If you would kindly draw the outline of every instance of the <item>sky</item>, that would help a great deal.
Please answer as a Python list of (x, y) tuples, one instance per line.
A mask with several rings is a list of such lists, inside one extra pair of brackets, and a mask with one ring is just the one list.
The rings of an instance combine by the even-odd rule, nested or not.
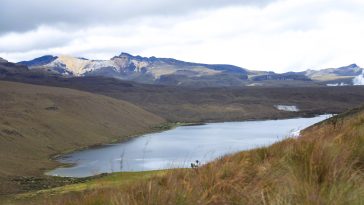
[(364, 67), (364, 0), (358, 0), (166, 0), (61, 0), (57, 1), (43, 0), (0, 0), (0, 56), (12, 62), (31, 59), (44, 55), (69, 55), (94, 59), (109, 59), (123, 52), (144, 56), (168, 57), (193, 62), (216, 64), (231, 64), (254, 70), (270, 70), (278, 72), (297, 71), (345, 66), (354, 63)]

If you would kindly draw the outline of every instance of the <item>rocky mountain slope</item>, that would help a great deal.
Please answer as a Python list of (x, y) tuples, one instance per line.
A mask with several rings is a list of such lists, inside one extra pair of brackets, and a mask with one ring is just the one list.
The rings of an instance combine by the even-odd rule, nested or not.
[(231, 65), (215, 65), (196, 63), (191, 63), (169, 58), (163, 58), (134, 56), (126, 53), (123, 53), (108, 60), (91, 60), (69, 56), (45, 56), (29, 61), (23, 61), (18, 63), (27, 66), (32, 70), (40, 71), (67, 76), (105, 76), (151, 84), (163, 84), (167, 85), (216, 87), (221, 86), (246, 86), (269, 85), (293, 84), (300, 85), (322, 85), (338, 83), (352, 85), (354, 78), (362, 73), (363, 69), (355, 64), (343, 67), (318, 70), (309, 70), (302, 72), (296, 72), (278, 73), (267, 71), (255, 71)]
[(21, 65), (22, 64), (17, 64), (9, 62), (6, 60), (0, 57), (0, 76), (4, 76), (11, 75), (18, 73), (27, 72), (28, 70), (27, 66)]
[(235, 79), (235, 82), (229, 84), (238, 84), (238, 81), (248, 79), (246, 70), (235, 66), (227, 65), (210, 65), (185, 62), (173, 59), (152, 57), (148, 58), (139, 56), (133, 56), (126, 53), (122, 53), (118, 56), (116, 56), (109, 60), (90, 60), (83, 58), (77, 58), (69, 56), (45, 56), (29, 61), (18, 62), (27, 66), (33, 70), (39, 70), (52, 73), (60, 74), (66, 76), (105, 76), (145, 83), (162, 84), (170, 84), (179, 85), (184, 84), (188, 85), (191, 84), (224, 85), (229, 82), (223, 82), (223, 78)]
[(8, 61), (0, 57), (0, 63), (4, 63), (8, 62)]
[(359, 66), (355, 64), (350, 64), (352, 65), (337, 68), (333, 68), (318, 70), (308, 70), (304, 72), (305, 75), (311, 79), (321, 81), (343, 78), (354, 77), (359, 75), (362, 73), (363, 69), (359, 67)]

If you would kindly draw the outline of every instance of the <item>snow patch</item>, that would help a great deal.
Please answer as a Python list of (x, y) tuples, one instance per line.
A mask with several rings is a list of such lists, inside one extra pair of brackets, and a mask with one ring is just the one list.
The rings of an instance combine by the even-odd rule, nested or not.
[(361, 74), (357, 76), (353, 79), (353, 85), (364, 85), (364, 69)]
[(296, 112), (300, 110), (296, 107), (298, 106), (292, 105), (275, 105), (275, 108), (279, 109), (277, 110), (292, 112)]
[(246, 85), (248, 86), (261, 86), (263, 84), (257, 83), (252, 83), (250, 84)]
[(349, 85), (342, 82), (341, 83), (327, 84), (325, 85), (330, 86), (347, 86)]

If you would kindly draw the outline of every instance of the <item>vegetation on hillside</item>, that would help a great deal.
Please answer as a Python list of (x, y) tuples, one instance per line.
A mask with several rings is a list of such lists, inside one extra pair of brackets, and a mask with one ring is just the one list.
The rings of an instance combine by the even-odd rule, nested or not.
[(34, 181), (34, 178), (22, 180), (18, 178), (41, 176), (47, 170), (60, 165), (55, 161), (50, 160), (50, 156), (93, 145), (125, 139), (131, 136), (153, 131), (155, 127), (165, 123), (164, 119), (127, 102), (104, 96), (88, 93), (70, 89), (41, 86), (11, 82), (0, 81), (0, 194), (17, 192), (22, 191), (22, 183)]
[[(98, 95), (69, 89), (0, 81), (0, 137), (0, 193), (14, 193), (69, 184), (69, 179), (58, 179), (42, 176), (45, 170), (60, 165), (56, 162), (49, 160), (49, 156), (91, 145), (103, 143), (150, 131), (168, 128), (172, 124), (165, 124), (163, 119), (134, 105), (119, 99), (125, 99), (172, 121), (198, 121), (285, 117), (317, 113), (334, 110), (341, 111), (362, 102), (363, 89), (359, 87), (327, 88), (297, 88), (293, 90), (282, 88), (234, 88), (184, 89), (169, 87), (147, 86), (109, 79), (89, 78), (65, 79), (61, 81), (49, 79), (44, 83), (55, 86), (66, 87), (102, 94)], [(363, 158), (364, 114), (362, 109), (349, 112), (308, 129), (297, 139), (289, 139), (271, 146), (224, 157), (210, 164), (189, 170), (173, 170), (154, 177), (148, 173), (148, 180), (137, 180), (132, 183), (125, 183), (126, 177), (114, 178), (115, 182), (105, 187), (95, 181), (89, 188), (89, 181), (77, 185), (86, 189), (75, 189), (73, 193), (64, 192), (46, 197), (46, 204), (214, 204), (363, 204)], [(298, 113), (280, 112), (273, 107), (283, 100), (305, 110)], [(77, 180), (73, 183), (85, 181)], [(332, 101), (328, 106), (327, 101)]]
[[(287, 118), (328, 113), (340, 113), (361, 105), (364, 101), (364, 88), (359, 86), (319, 87), (293, 87), (289, 85), (285, 85), (282, 87), (259, 87), (261, 86), (205, 88), (169, 86), (147, 85), (110, 78), (100, 77), (61, 78), (54, 76), (45, 76), (33, 74), (30, 76), (26, 75), (4, 76), (6, 80), (60, 87), (65, 87), (103, 95), (129, 102), (172, 122), (187, 122), (236, 121), (256, 119), (264, 119)], [(300, 111), (298, 112), (289, 112), (277, 110), (275, 105), (296, 105)]]
[(305, 130), (299, 138), (291, 138), (267, 147), (247, 151), (224, 157), (199, 168), (174, 170), (147, 180), (139, 181), (127, 186), (102, 188), (94, 188), (85, 192), (63, 195), (59, 197), (47, 199), (47, 203), (60, 204), (172, 204), (289, 204), (364, 204), (364, 113), (361, 109), (352, 112), (337, 116)]

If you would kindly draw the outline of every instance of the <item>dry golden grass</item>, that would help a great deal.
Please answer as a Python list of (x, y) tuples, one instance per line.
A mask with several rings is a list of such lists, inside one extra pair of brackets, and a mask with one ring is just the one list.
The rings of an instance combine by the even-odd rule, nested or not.
[(48, 204), (112, 204), (116, 205), (123, 204), (127, 205), (142, 204), (158, 205), (193, 204), (260, 204), (264, 205), (271, 204), (364, 204), (364, 112), (360, 112), (341, 115), (305, 130), (299, 138), (286, 140), (268, 147), (239, 153), (231, 156), (227, 156), (199, 168), (186, 170), (177, 170), (167, 173), (163, 176), (157, 176), (125, 187), (102, 189), (68, 195), (56, 200), (47, 201)]
[(146, 111), (130, 103), (108, 97), (70, 89), (34, 85), (19, 83), (0, 81), (0, 194), (18, 192), (17, 182), (10, 181), (12, 177), (23, 176), (42, 176), (45, 171), (59, 165), (59, 163), (50, 160), (49, 156), (97, 144), (107, 143), (143, 133), (152, 131), (154, 127), (165, 122), (162, 118)]

